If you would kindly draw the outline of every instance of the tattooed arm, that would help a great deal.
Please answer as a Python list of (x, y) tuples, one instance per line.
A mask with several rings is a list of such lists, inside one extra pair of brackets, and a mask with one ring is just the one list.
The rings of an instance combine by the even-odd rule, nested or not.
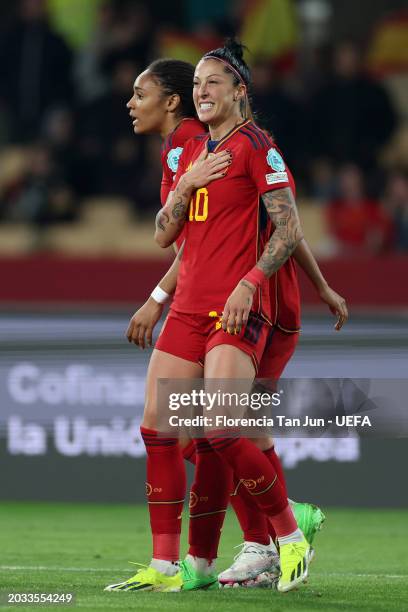
[(348, 315), (347, 306), (345, 300), (328, 286), (311, 251), (302, 235), (300, 224), (295, 202), (290, 188), (285, 188), (263, 194), (263, 201), (272, 221), (276, 228), (265, 250), (257, 264), (258, 268), (268, 277), (278, 270), (292, 254), (296, 260), (306, 273), (316, 288), (321, 298), (338, 317), (335, 327), (338, 331), (347, 319)]
[(174, 242), (180, 234), (187, 218), (187, 211), (190, 199), (193, 192), (194, 187), (186, 178), (184, 174), (180, 179), (174, 191), (171, 192), (165, 206), (157, 213), (156, 220), (155, 240), (162, 248), (166, 248)]
[(225, 305), (221, 322), (222, 328), (232, 334), (240, 332), (242, 325), (247, 322), (253, 299), (253, 295), (258, 284), (275, 273), (287, 260), (303, 237), (295, 201), (290, 188), (282, 188), (262, 194), (262, 198), (269, 215), (275, 226), (275, 230), (266, 246), (262, 255), (254, 268), (242, 279), (229, 297)]
[(275, 229), (261, 257), (257, 263), (257, 267), (269, 278), (283, 265), (292, 254), (303, 237), (300, 222), (296, 205), (291, 189), (287, 187), (262, 194), (262, 199), (270, 218), (275, 226)]
[(156, 217), (156, 223), (155, 240), (162, 248), (166, 248), (175, 241), (180, 234), (186, 221), (190, 199), (195, 190), (205, 186), (210, 182), (225, 175), (227, 166), (231, 163), (231, 156), (229, 152), (224, 150), (215, 154), (208, 154), (206, 147), (189, 170), (181, 176), (174, 191), (171, 192), (165, 206), (158, 213)]

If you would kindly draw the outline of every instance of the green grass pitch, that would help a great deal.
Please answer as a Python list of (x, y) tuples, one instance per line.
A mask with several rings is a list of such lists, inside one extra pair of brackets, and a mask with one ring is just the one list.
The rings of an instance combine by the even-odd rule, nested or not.
[[(82, 504), (18, 503), (0, 503), (0, 592), (6, 592), (76, 592), (76, 602), (69, 609), (99, 610), (186, 611), (224, 612), (256, 611), (351, 611), (356, 610), (375, 611), (408, 610), (408, 511), (325, 509), (327, 519), (323, 530), (316, 538), (316, 558), (311, 567), (309, 582), (297, 591), (283, 595), (268, 589), (238, 589), (223, 591), (160, 594), (156, 593), (109, 593), (102, 591), (105, 585), (131, 576), (135, 570), (127, 561), (149, 562), (150, 542), (146, 509), (142, 506)], [(223, 569), (229, 565), (234, 552), (233, 546), (240, 543), (240, 533), (234, 516), (229, 512), (223, 532), (218, 568)], [(1, 609), (34, 610), (40, 606), (21, 606), (1, 607)], [(47, 606), (52, 609), (68, 609), (62, 606)], [(184, 552), (187, 538), (183, 535)]]

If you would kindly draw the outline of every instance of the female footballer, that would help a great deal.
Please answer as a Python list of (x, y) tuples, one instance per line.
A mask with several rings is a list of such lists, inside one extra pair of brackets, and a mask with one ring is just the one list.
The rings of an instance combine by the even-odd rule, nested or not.
[[(173, 177), (177, 170), (178, 160), (185, 141), (192, 136), (199, 136), (203, 134), (202, 124), (192, 117), (184, 116), (188, 114), (194, 115), (192, 110), (188, 108), (186, 91), (190, 92), (188, 83), (189, 77), (189, 69), (191, 78), (193, 68), (187, 64), (170, 60), (160, 60), (151, 65), (136, 81), (134, 95), (128, 104), (131, 112), (135, 132), (160, 132), (165, 139), (162, 157), (163, 165), (162, 202), (164, 203), (170, 190)], [(156, 505), (162, 517), (152, 517), (152, 528), (156, 530), (156, 541), (162, 542), (162, 552), (156, 546), (152, 568), (158, 573), (163, 569), (165, 575), (171, 577), (171, 573), (176, 573), (178, 554), (170, 550), (177, 539), (180, 523), (177, 515), (174, 519), (174, 510), (180, 511), (178, 507), (181, 500), (169, 505), (173, 506), (173, 517), (164, 504), (149, 498), (151, 511)], [(148, 343), (151, 342), (151, 333), (154, 326), (161, 314), (163, 298), (174, 291), (178, 269), (180, 262), (178, 257), (175, 263), (156, 289), (146, 304), (133, 316), (128, 332), (128, 337), (139, 345), (144, 346), (146, 333)], [(287, 355), (292, 353), (296, 344), (297, 337), (296, 328), (283, 330), (282, 322), (288, 327), (287, 322), (290, 318), (290, 300), (281, 299), (280, 310), (280, 322), (278, 318), (278, 312), (270, 313), (273, 320), (275, 332), (281, 334), (286, 343), (284, 350), (278, 350), (278, 344), (275, 337), (270, 355), (275, 355), (275, 359), (264, 360), (267, 363), (273, 361), (273, 378), (278, 377), (287, 360)], [(323, 298), (340, 316), (336, 328), (340, 328), (347, 315), (342, 298), (336, 294), (327, 286), (307, 248), (303, 241), (296, 252), (301, 263), (309, 273), (319, 290)], [(259, 525), (267, 524), (245, 487), (240, 487), (241, 499), (236, 498), (236, 504), (243, 514), (251, 514), (251, 508), (256, 507), (252, 512), (252, 524), (257, 525), (258, 537), (245, 534), (246, 543), (250, 545), (252, 539), (255, 545), (259, 539), (266, 538)], [(164, 454), (154, 430), (144, 426), (144, 433), (148, 454), (148, 461), (156, 454)], [(195, 369), (196, 365), (187, 364), (185, 370), (182, 362), (184, 355), (180, 359), (176, 353), (176, 358), (170, 366), (179, 369), (180, 374), (190, 376), (192, 372), (201, 376), (202, 372)], [(250, 122), (244, 126), (247, 130), (241, 132), (254, 143), (267, 137)], [(129, 591), (132, 584), (143, 588), (142, 576), (135, 576), (135, 580), (131, 580), (116, 586)], [(281, 287), (290, 287), (292, 269), (289, 273), (285, 278), (282, 274)], [(218, 167), (221, 171), (227, 167), (225, 156), (219, 155)], [(246, 559), (246, 569), (248, 569), (248, 559), (251, 555), (250, 546), (247, 546), (247, 551), (243, 550), (242, 560)], [(269, 540), (259, 542), (258, 552), (255, 548), (255, 556), (265, 546), (264, 554)], [(154, 420), (147, 410), (147, 424), (145, 419), (144, 425), (154, 426)], [(248, 517), (241, 518), (237, 511), (241, 524), (249, 526), (251, 522)], [(276, 281), (271, 289), (277, 293), (279, 286)], [(159, 489), (148, 483), (149, 497), (153, 494), (150, 488)], [(269, 376), (272, 372), (265, 367), (263, 376)], [(167, 545), (169, 550), (163, 552), (163, 541)], [(278, 354), (283, 364), (276, 363)], [(173, 448), (166, 448), (171, 453), (176, 454)], [(166, 443), (168, 447), (174, 446), (167, 439)], [(163, 584), (158, 588), (162, 590), (168, 588)], [(284, 319), (285, 311), (289, 314), (289, 318)], [(177, 528), (170, 526), (171, 522), (176, 523)], [(256, 365), (256, 356), (252, 355), (253, 361)], [(272, 445), (268, 442), (265, 451)], [(176, 242), (181, 243), (180, 234)], [(192, 359), (190, 354), (184, 361)], [(279, 474), (279, 479), (283, 480), (283, 474)], [(173, 470), (180, 463), (172, 465)], [(237, 581), (237, 576), (233, 576), (233, 581)], [(279, 293), (286, 293), (282, 289)], [(179, 465), (181, 472), (183, 467)], [(263, 518), (264, 524), (259, 518)], [(247, 355), (251, 354), (246, 350)], [(242, 567), (237, 568), (242, 571)]]

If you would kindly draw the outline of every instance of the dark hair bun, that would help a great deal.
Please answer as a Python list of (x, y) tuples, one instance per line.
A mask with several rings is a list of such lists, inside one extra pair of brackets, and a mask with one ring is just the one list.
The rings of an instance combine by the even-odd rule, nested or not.
[(224, 46), (234, 57), (240, 61), (242, 61), (246, 47), (236, 39), (232, 37), (226, 39)]

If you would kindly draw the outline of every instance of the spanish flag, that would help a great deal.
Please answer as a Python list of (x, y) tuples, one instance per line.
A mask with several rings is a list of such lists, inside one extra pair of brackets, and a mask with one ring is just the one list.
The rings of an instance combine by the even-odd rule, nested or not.
[(282, 69), (292, 67), (299, 36), (299, 27), (293, 0), (244, 0), (243, 7), (242, 23), (240, 38), (248, 48), (250, 52), (248, 59), (251, 63), (258, 61), (270, 61)]

